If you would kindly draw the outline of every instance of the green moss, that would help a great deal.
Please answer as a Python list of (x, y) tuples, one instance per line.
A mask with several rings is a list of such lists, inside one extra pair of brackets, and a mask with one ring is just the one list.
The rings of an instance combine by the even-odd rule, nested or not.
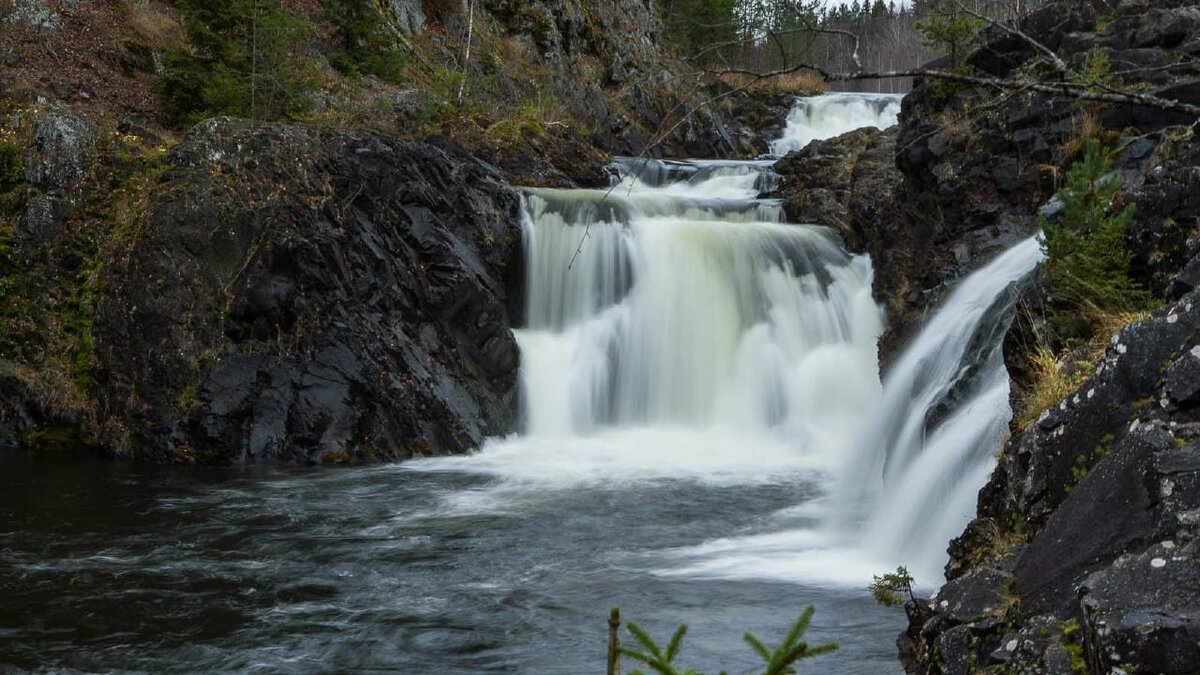
[(59, 425), (54, 425), (35, 429), (31, 429), (21, 433), (19, 440), (24, 447), (36, 449), (62, 449), (77, 448), (85, 445), (78, 428), (73, 426)]
[(1080, 625), (1078, 619), (1071, 619), (1062, 625), (1062, 636), (1059, 643), (1070, 656), (1072, 669), (1076, 674), (1087, 675), (1090, 671), (1084, 653), (1082, 641), (1079, 635)]

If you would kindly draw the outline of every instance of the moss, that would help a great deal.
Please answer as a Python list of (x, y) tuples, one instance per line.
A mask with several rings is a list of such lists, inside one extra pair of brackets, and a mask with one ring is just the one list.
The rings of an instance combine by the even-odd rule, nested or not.
[(77, 427), (65, 425), (53, 425), (36, 429), (26, 430), (20, 434), (20, 441), (23, 446), (37, 450), (54, 449), (58, 450), (65, 449), (77, 449), (86, 445)]
[(1080, 625), (1078, 619), (1072, 619), (1062, 624), (1061, 633), (1059, 644), (1070, 655), (1072, 670), (1076, 673), (1087, 675), (1090, 671), (1084, 654), (1084, 650), (1081, 638), (1079, 634)]

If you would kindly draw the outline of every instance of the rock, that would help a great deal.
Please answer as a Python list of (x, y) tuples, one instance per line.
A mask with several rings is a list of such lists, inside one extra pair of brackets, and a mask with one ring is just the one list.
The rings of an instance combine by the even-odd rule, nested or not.
[(171, 167), (156, 190), (142, 234), (128, 259), (105, 273), (109, 283), (97, 307), (96, 351), (106, 377), (109, 416), (107, 446), (135, 448), (146, 459), (344, 461), (465, 451), (514, 428), (518, 354), (506, 305), (519, 252), (519, 200), (494, 170), (445, 142), (445, 148), (353, 133), (215, 119), (197, 126), (171, 155)]
[(1009, 574), (990, 568), (982, 568), (947, 583), (938, 592), (934, 605), (940, 618), (955, 624), (972, 623), (983, 618), (997, 616), (1001, 614), (1012, 578)]
[[(1056, 614), (1059, 618), (1068, 619), (1075, 607), (1074, 587), (1088, 571), (1105, 562), (1116, 553), (1153, 535), (1155, 522), (1151, 499), (1142, 478), (1155, 453), (1174, 447), (1174, 438), (1160, 428), (1145, 427), (1126, 437), (1077, 484), (1063, 504), (1055, 510), (1044, 528), (1026, 547), (1017, 561), (1015, 574), (1024, 612)], [(1088, 531), (1087, 537), (1079, 537), (1079, 531)]]
[(13, 0), (11, 12), (7, 15), (6, 20), (9, 25), (17, 27), (22, 27), (46, 30), (57, 30), (61, 24), (61, 16), (50, 5), (49, 0)]
[(1170, 675), (1189, 675), (1200, 672), (1200, 561), (1194, 544), (1184, 547), (1167, 539), (1139, 553), (1124, 555), (1106, 568), (1089, 576), (1081, 588), (1081, 599), (1090, 659), (1097, 668), (1104, 671), (1136, 664), (1138, 671)]
[(386, 0), (385, 5), (390, 11), (398, 26), (409, 35), (415, 35), (421, 31), (426, 22), (426, 16), (423, 7), (423, 3), (419, 0)]
[(26, 183), (35, 190), (21, 218), (20, 228), (15, 237), (18, 248), (26, 256), (51, 239), (61, 230), (79, 198), (76, 189), (87, 173), (96, 139), (95, 132), (87, 119), (61, 106), (50, 105), (34, 113), (34, 132), (32, 149), (26, 157), (24, 171)]
[(1168, 367), (1164, 391), (1175, 404), (1189, 407), (1200, 404), (1200, 345), (1187, 350)]
[(1200, 8), (1192, 7), (1177, 7), (1166, 9), (1153, 9), (1149, 11), (1132, 37), (1131, 46), (1141, 48), (1150, 47), (1173, 48), (1200, 34)]

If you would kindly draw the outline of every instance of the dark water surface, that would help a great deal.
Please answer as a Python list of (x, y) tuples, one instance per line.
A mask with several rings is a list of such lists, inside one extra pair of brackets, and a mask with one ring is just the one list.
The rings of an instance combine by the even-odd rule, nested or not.
[(492, 478), (452, 473), (421, 473), (394, 466), (341, 469), (155, 467), (9, 451), (0, 452), (0, 663), (29, 670), (322, 672), (371, 670), (411, 673), (603, 673), (608, 608), (613, 605), (663, 638), (679, 622), (692, 626), (680, 662), (699, 669), (751, 673), (756, 663), (740, 635), (749, 629), (773, 645), (807, 602), (817, 606), (810, 642), (838, 641), (841, 650), (802, 665), (801, 673), (880, 674), (900, 672), (893, 642), (903, 623), (902, 612), (877, 608), (865, 591), (778, 583), (664, 578), (651, 572), (663, 565), (660, 550), (747, 532), (808, 488), (798, 484), (722, 488), (684, 483), (547, 491), (493, 509), (456, 506), (485, 489)]

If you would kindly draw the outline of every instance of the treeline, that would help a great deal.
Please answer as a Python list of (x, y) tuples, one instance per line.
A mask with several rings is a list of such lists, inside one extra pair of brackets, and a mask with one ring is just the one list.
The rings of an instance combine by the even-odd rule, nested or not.
[[(681, 55), (710, 70), (742, 69), (763, 73), (801, 63), (811, 64), (830, 72), (911, 70), (947, 53), (947, 44), (929, 40), (928, 24), (963, 14), (960, 5), (973, 12), (1007, 21), (1024, 15), (1040, 4), (1040, 0), (913, 0), (907, 3), (896, 0), (853, 0), (829, 9), (820, 0), (661, 0), (669, 41)], [(885, 81), (860, 81), (844, 86), (848, 89), (898, 93), (911, 89), (911, 80), (898, 79)]]

